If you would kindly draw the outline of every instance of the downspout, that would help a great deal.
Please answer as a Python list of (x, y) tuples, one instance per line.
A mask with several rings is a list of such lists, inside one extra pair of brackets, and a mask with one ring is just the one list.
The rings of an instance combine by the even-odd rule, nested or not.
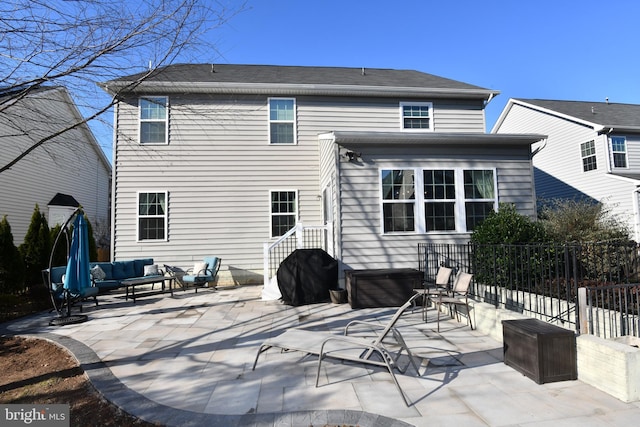
[(640, 194), (640, 187), (636, 185), (636, 188), (632, 191), (633, 211), (634, 225), (633, 229), (634, 235), (634, 239), (636, 242), (640, 242), (640, 204), (638, 198), (638, 194)]

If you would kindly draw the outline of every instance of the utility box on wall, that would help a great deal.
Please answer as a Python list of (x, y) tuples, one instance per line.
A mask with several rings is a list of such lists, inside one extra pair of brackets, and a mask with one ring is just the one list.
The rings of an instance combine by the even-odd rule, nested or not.
[(352, 308), (385, 307), (398, 307), (403, 305), (413, 294), (413, 288), (422, 288), (422, 282), (423, 274), (418, 270), (406, 268), (408, 269), (381, 269), (359, 270), (350, 270), (346, 272), (346, 284), (348, 296), (348, 301)]
[(504, 363), (512, 367), (539, 384), (577, 379), (576, 337), (574, 332), (536, 319), (523, 319), (519, 320), (506, 320), (502, 322), (503, 328), (503, 341)]

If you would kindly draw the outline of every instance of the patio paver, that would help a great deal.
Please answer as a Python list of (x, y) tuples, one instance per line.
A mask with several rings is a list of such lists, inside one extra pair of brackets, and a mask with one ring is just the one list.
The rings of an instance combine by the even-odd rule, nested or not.
[(441, 332), (437, 334), (435, 322), (423, 323), (420, 309), (405, 314), (397, 324), (412, 350), (422, 360), (421, 377), (414, 376), (412, 369), (397, 378), (414, 405), (406, 407), (388, 374), (380, 369), (347, 363), (324, 362), (319, 387), (315, 387), (316, 358), (272, 349), (262, 355), (254, 372), (251, 368), (259, 345), (267, 338), (293, 326), (337, 332), (350, 320), (359, 319), (386, 321), (393, 313), (395, 308), (352, 309), (346, 304), (316, 304), (292, 308), (275, 301), (260, 301), (261, 286), (247, 286), (230, 289), (187, 291), (164, 296), (141, 298), (134, 304), (117, 294), (100, 297), (100, 307), (84, 306), (89, 322), (66, 326), (48, 326), (53, 314), (43, 313), (0, 325), (0, 333), (45, 338), (63, 345), (78, 358), (95, 387), (107, 398), (128, 412), (143, 419), (171, 426), (200, 425), (252, 426), (303, 426), (333, 424), (368, 426), (527, 426), (566, 425), (595, 426), (630, 425), (640, 419), (640, 402), (624, 403), (578, 380), (539, 385), (502, 363), (502, 344), (453, 320), (441, 321)]

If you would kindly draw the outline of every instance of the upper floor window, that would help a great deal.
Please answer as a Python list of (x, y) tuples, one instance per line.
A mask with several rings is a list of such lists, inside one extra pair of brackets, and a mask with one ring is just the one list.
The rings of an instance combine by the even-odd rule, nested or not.
[(269, 98), (269, 122), (270, 144), (296, 144), (296, 128), (295, 124), (296, 118), (296, 108), (295, 99), (289, 98)]
[(420, 131), (433, 130), (432, 117), (432, 103), (400, 103), (401, 119), (402, 123), (401, 124), (402, 130), (415, 131)]
[(298, 214), (297, 201), (297, 191), (271, 191), (270, 193), (271, 237), (279, 237), (283, 235), (292, 228), (296, 226)]
[[(382, 207), (382, 233), (405, 232), (425, 233), (439, 231), (447, 231), (470, 232), (488, 216), (497, 206), (495, 170), (473, 170), (457, 169), (425, 169), (419, 173), (412, 169), (386, 169), (381, 171)], [(423, 191), (415, 192), (420, 187)]]
[(138, 222), (138, 241), (149, 240), (166, 240), (167, 218), (167, 210), (166, 208), (167, 192), (140, 192), (138, 195), (138, 208), (137, 212)]
[(611, 146), (613, 161), (613, 166), (617, 168), (627, 168), (627, 160), (626, 137), (611, 137)]
[(581, 154), (583, 169), (584, 173), (585, 172), (597, 169), (596, 158), (595, 145), (595, 141), (591, 140), (580, 145)]
[(150, 143), (167, 143), (167, 132), (168, 126), (167, 113), (168, 97), (145, 97), (139, 99), (139, 113), (140, 131), (139, 140), (141, 144)]

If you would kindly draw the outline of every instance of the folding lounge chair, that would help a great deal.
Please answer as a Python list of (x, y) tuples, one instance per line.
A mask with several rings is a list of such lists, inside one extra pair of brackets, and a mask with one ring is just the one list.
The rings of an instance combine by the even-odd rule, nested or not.
[[(419, 294), (414, 294), (404, 305), (400, 307), (385, 326), (375, 322), (355, 321), (348, 323), (344, 330), (344, 336), (320, 331), (315, 331), (293, 328), (277, 336), (266, 340), (259, 348), (252, 369), (255, 370), (260, 354), (273, 347), (279, 348), (283, 350), (299, 351), (304, 353), (318, 356), (318, 363), (316, 379), (316, 387), (318, 387), (321, 365), (322, 361), (326, 358), (330, 358), (351, 361), (371, 365), (385, 367), (391, 376), (396, 387), (402, 396), (406, 405), (411, 406), (400, 386), (394, 373), (394, 369), (404, 374), (410, 365), (415, 369), (417, 375), (420, 376), (420, 372), (411, 352), (402, 336), (395, 326), (402, 313), (409, 307), (413, 305)], [(354, 325), (365, 325), (375, 332), (375, 337), (349, 336), (350, 330)], [(395, 339), (394, 346), (400, 347), (396, 354), (385, 346), (383, 341), (391, 336)], [(406, 351), (409, 361), (403, 369), (397, 364), (402, 352)]]
[(449, 306), (450, 314), (452, 315), (451, 307), (453, 306), (457, 320), (460, 321), (459, 318), (458, 306), (463, 304), (466, 308), (467, 320), (467, 324), (473, 329), (468, 301), (468, 294), (473, 275), (471, 274), (460, 271), (456, 276), (452, 289), (448, 292), (432, 297), (432, 299), (435, 304), (437, 312), (437, 330), (439, 333), (439, 323), (441, 310), (441, 306), (445, 304)]
[(435, 281), (434, 286), (430, 286), (430, 283), (426, 282), (423, 283), (424, 287), (414, 289), (412, 290), (422, 296), (423, 321), (426, 321), (427, 300), (434, 296), (437, 296), (448, 291), (449, 282), (453, 269), (448, 267), (441, 266), (438, 270)]

